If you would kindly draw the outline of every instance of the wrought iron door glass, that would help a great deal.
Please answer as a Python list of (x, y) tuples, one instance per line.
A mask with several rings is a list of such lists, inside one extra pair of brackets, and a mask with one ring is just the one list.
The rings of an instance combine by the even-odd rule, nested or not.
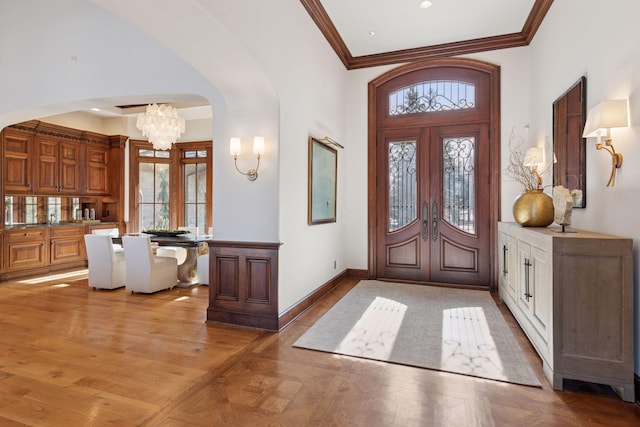
[(416, 141), (394, 141), (388, 143), (388, 168), (389, 172), (388, 185), (388, 195), (389, 217), (388, 231), (391, 232), (399, 230), (417, 219), (417, 190), (416, 157), (417, 146)]
[(475, 191), (475, 137), (462, 137), (460, 138), (444, 138), (442, 155), (443, 171), (442, 207), (443, 211), (443, 219), (454, 227), (467, 233), (476, 234), (475, 212), (476, 208)]

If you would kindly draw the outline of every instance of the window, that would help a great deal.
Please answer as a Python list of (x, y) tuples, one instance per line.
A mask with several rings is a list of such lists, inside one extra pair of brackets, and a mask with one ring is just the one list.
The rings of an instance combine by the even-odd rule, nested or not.
[(207, 150), (184, 150), (181, 162), (181, 166), (183, 170), (184, 178), (183, 182), (184, 196), (184, 226), (197, 227), (200, 234), (206, 234), (207, 202), (207, 190), (209, 179), (206, 160), (207, 154)]
[(418, 83), (405, 87), (393, 92), (389, 96), (389, 115), (393, 116), (427, 112), (432, 112), (458, 110), (475, 108), (475, 86), (466, 82), (447, 80), (431, 80)]
[(181, 226), (197, 227), (203, 235), (210, 225), (212, 215), (211, 192), (211, 154), (212, 142), (178, 143), (169, 151), (154, 150), (148, 142), (130, 141), (130, 157), (131, 183), (138, 183), (132, 187), (130, 198), (130, 231), (137, 232), (149, 229), (176, 229)]
[(169, 165), (160, 163), (150, 162), (141, 162), (139, 166), (139, 176), (138, 180), (139, 196), (139, 203), (138, 222), (140, 225), (140, 230), (155, 229), (169, 229), (170, 224), (169, 211), (169, 186), (170, 182), (169, 169)]

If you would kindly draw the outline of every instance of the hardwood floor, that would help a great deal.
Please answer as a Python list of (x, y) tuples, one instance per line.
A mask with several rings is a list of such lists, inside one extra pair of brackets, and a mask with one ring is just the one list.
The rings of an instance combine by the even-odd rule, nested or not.
[(640, 424), (640, 405), (622, 402), (608, 387), (568, 381), (566, 391), (554, 392), (543, 377), (540, 361), (508, 313), (507, 317), (543, 385), (542, 389), (508, 384), (441, 372), (327, 354), (291, 347), (294, 341), (356, 283), (348, 279), (279, 334), (205, 322), (208, 287), (177, 288), (150, 295), (129, 294), (123, 289), (111, 291), (89, 289), (85, 269), (68, 276), (61, 274), (38, 279), (0, 283), (0, 426), (103, 426), (467, 426), (628, 426)]

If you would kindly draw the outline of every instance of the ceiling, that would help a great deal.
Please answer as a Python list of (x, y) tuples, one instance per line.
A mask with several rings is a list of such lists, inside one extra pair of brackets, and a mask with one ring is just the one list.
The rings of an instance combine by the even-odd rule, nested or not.
[[(431, 0), (432, 5), (427, 8), (420, 8), (421, 0), (300, 0), (316, 24), (347, 69), (353, 69), (451, 56), (528, 45), (554, 0)], [(144, 107), (123, 108), (123, 104), (132, 103), (139, 104), (156, 102), (169, 103), (180, 110), (180, 114), (189, 118), (200, 118), (211, 117), (211, 110), (206, 100), (196, 96), (174, 95), (131, 99), (89, 100), (80, 109), (94, 115), (105, 117), (119, 117), (137, 115)], [(101, 111), (90, 111), (95, 106), (101, 107)]]
[[(181, 94), (176, 94), (164, 95), (149, 95), (93, 99), (89, 99), (80, 101), (74, 101), (68, 105), (64, 104), (57, 104), (56, 109), (60, 111), (74, 111), (102, 118), (114, 118), (137, 117), (138, 114), (146, 111), (146, 106), (153, 103), (162, 104), (168, 104), (178, 109), (179, 115), (187, 120), (210, 119), (212, 116), (212, 110), (210, 104), (206, 99), (199, 95)], [(53, 114), (44, 114), (39, 118), (45, 121), (49, 118), (58, 115), (54, 112), (50, 112)]]
[(347, 69), (359, 68), (471, 53), (528, 45), (554, 0), (431, 0), (431, 7), (420, 8), (420, 0), (300, 0)]
[(168, 104), (179, 110), (179, 115), (187, 120), (203, 119), (212, 117), (212, 112), (210, 104), (204, 98), (197, 96), (183, 95), (179, 95), (179, 101), (174, 97), (169, 98), (160, 96), (151, 99), (142, 104), (138, 104), (140, 98), (133, 98), (137, 104), (110, 106), (115, 101), (106, 99), (99, 100), (101, 105), (108, 105), (105, 107), (90, 107), (89, 112), (93, 115), (104, 117), (116, 117), (135, 116), (146, 111), (146, 107), (151, 103), (162, 104)]

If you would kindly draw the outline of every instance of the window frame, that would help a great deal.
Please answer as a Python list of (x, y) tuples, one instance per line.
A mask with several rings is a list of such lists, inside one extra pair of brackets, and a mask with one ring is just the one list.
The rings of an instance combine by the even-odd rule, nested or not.
[[(154, 150), (151, 144), (146, 141), (136, 140), (130, 140), (129, 149), (129, 212), (128, 232), (141, 232), (137, 219), (140, 211), (139, 194), (139, 177), (140, 163), (159, 163), (169, 164), (169, 190), (171, 195), (176, 195), (175, 202), (171, 201), (169, 205), (169, 229), (176, 229), (184, 224), (185, 218), (185, 199), (184, 195), (185, 169), (182, 165), (196, 163), (206, 163), (207, 185), (207, 193), (205, 223), (205, 230), (212, 226), (212, 213), (213, 209), (212, 202), (212, 141), (187, 142), (174, 144), (169, 151), (169, 158), (148, 157), (139, 155), (139, 150), (164, 151), (162, 150)], [(196, 158), (183, 158), (186, 151), (206, 151), (206, 157)], [(149, 162), (149, 158), (154, 160)]]

